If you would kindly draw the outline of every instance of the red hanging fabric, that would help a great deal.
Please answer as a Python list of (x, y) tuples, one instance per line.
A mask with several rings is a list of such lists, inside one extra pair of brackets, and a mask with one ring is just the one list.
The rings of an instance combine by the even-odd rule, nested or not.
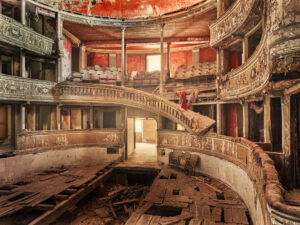
[(181, 91), (180, 93), (181, 107), (185, 110), (187, 111), (187, 107), (186, 100), (185, 91)]

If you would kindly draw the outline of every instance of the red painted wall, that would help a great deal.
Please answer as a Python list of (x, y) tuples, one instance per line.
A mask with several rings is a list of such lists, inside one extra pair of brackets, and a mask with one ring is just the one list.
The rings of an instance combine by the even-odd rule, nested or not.
[(121, 54), (117, 54), (116, 61), (116, 66), (119, 68), (121, 68), (121, 61), (122, 59)]
[(227, 135), (229, 136), (236, 137), (238, 136), (237, 131), (238, 133), (238, 125), (237, 110), (237, 106), (234, 104), (228, 104), (227, 107)]
[(127, 55), (127, 71), (129, 76), (130, 76), (132, 71), (146, 71), (146, 56), (144, 55)]
[(205, 62), (212, 62), (216, 61), (216, 50), (212, 48), (201, 48), (200, 51), (200, 63)]
[[(137, 1), (131, 0), (132, 1), (126, 0), (106, 0), (101, 3), (96, 3), (95, 5), (91, 5), (91, 15), (99, 15), (113, 17), (139, 17), (156, 16), (161, 15), (165, 13), (174, 11), (190, 6), (200, 1), (198, 0), (178, 0), (174, 1), (162, 0), (157, 1), (149, 0), (141, 0)], [(88, 13), (88, 7), (89, 1), (79, 1), (71, 2), (68, 4), (64, 3), (60, 3), (59, 7), (69, 10), (86, 14)]]
[(103, 53), (91, 53), (89, 58), (90, 62), (88, 64), (92, 66), (97, 65), (99, 65), (103, 67), (108, 67), (109, 65), (109, 54)]
[(171, 52), (170, 57), (170, 68), (171, 76), (175, 76), (174, 75), (178, 68), (179, 67), (183, 65), (188, 65), (192, 64), (192, 51), (181, 51), (179, 52)]

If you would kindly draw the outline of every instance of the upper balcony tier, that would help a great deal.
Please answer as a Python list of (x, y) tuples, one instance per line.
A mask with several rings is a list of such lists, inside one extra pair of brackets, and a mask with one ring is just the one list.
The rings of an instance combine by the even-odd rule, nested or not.
[(36, 32), (32, 29), (11, 18), (4, 15), (0, 13), (0, 41), (28, 50), (42, 55), (51, 55), (53, 50), (54, 40), (51, 39)]
[(219, 18), (212, 24), (210, 26), (211, 39), (210, 40), (210, 45), (214, 47), (220, 47), (225, 46), (242, 37), (250, 30), (257, 25), (262, 18), (262, 11), (264, 1), (254, 0), (237, 0), (226, 13)]

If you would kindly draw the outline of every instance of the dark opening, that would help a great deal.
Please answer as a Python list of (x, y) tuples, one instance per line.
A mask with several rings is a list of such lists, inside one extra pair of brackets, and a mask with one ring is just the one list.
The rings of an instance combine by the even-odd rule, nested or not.
[(271, 129), (272, 135), (271, 133), (272, 151), (275, 152), (281, 152), (282, 146), (282, 124), (281, 105), (281, 99), (279, 98), (272, 98), (271, 101)]
[(225, 200), (224, 193), (222, 192), (223, 193), (216, 192), (217, 199), (221, 200)]
[(173, 173), (171, 173), (170, 179), (176, 179), (177, 178), (177, 174)]
[(167, 206), (163, 206), (153, 205), (145, 214), (155, 215), (159, 216), (170, 217), (180, 215), (182, 211), (182, 208), (173, 207)]
[(111, 111), (113, 112), (103, 112), (103, 128), (116, 128), (116, 111)]
[(179, 192), (181, 192), (177, 189), (173, 189), (173, 195), (179, 195)]

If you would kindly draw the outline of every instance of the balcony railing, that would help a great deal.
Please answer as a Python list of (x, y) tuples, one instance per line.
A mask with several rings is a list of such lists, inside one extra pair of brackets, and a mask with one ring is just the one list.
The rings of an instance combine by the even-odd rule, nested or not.
[(190, 132), (196, 134), (201, 134), (205, 132), (213, 126), (215, 122), (214, 120), (191, 111), (186, 111), (178, 105), (163, 98), (146, 92), (124, 87), (105, 85), (94, 85), (67, 83), (56, 85), (53, 92), (56, 101), (62, 103), (90, 103), (113, 104), (124, 105), (154, 112), (166, 117), (183, 126)]
[(4, 15), (0, 13), (0, 41), (29, 50), (42, 55), (51, 55), (53, 47), (54, 42), (55, 41), (51, 39), (36, 32), (32, 29), (11, 18)]

